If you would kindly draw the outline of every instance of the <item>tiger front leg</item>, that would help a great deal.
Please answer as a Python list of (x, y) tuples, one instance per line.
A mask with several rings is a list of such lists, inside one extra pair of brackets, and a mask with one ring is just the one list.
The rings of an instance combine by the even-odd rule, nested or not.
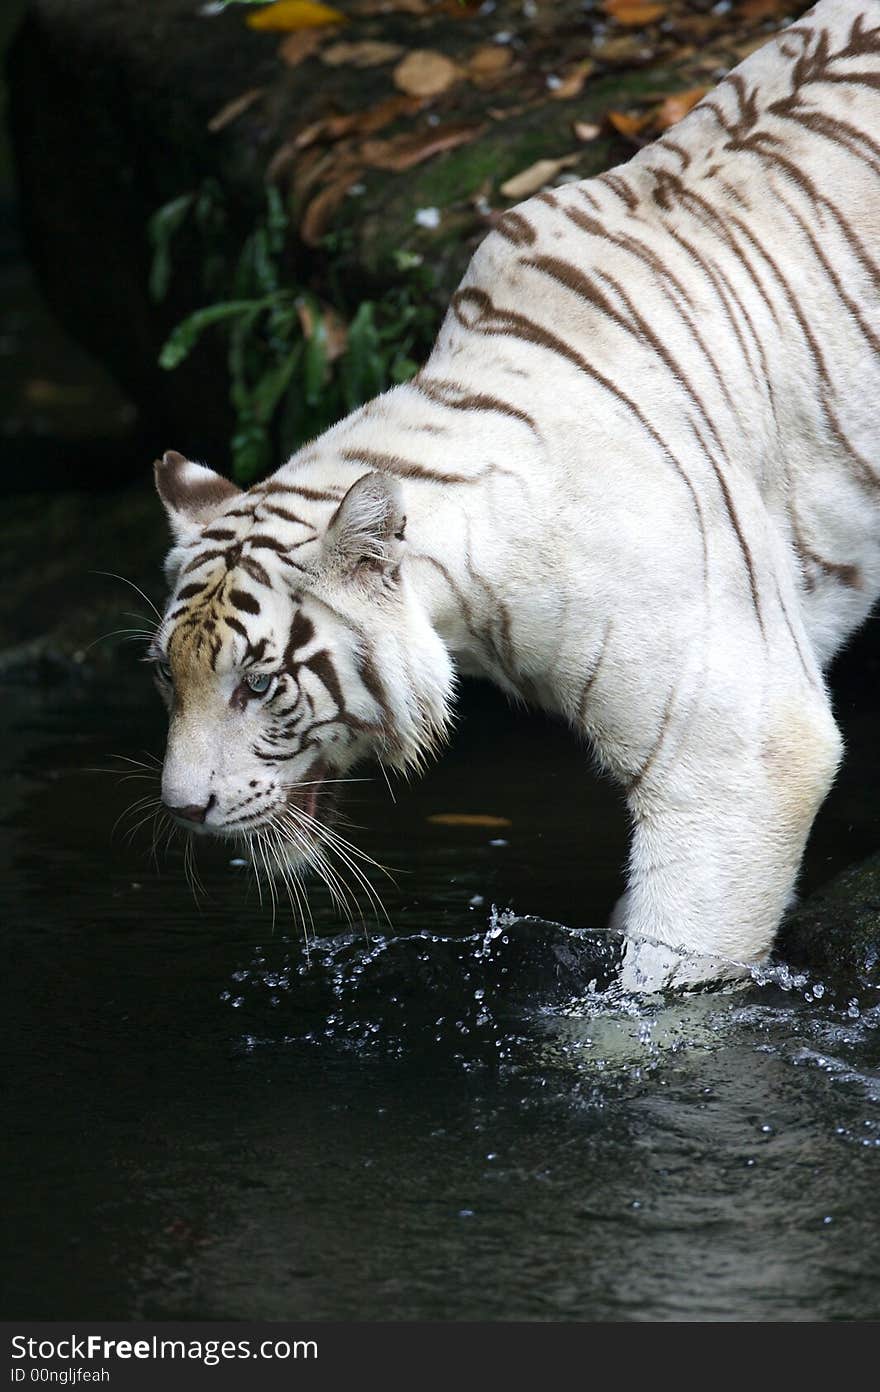
[(749, 689), (738, 707), (707, 701), (688, 715), (676, 738), (671, 718), (628, 789), (627, 798), (633, 821), (628, 886), (613, 923), (628, 935), (620, 983), (628, 990), (651, 990), (666, 985), (692, 985), (707, 978), (738, 975), (768, 954), (783, 913), (791, 902), (795, 881), (813, 819), (832, 783), (841, 753), (841, 741), (825, 694), (818, 682), (782, 697), (773, 681)]

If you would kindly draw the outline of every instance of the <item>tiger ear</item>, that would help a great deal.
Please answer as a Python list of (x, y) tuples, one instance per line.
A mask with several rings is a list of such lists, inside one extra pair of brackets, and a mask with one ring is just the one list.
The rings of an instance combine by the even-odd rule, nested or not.
[(373, 472), (364, 475), (351, 486), (330, 522), (325, 539), (325, 554), (333, 565), (348, 573), (364, 578), (370, 574), (395, 577), (402, 555), (406, 521), (401, 487), (397, 480), (386, 475)]
[(168, 451), (153, 465), (156, 487), (167, 513), (173, 536), (178, 543), (187, 540), (210, 522), (222, 504), (241, 491), (226, 478), (174, 451)]

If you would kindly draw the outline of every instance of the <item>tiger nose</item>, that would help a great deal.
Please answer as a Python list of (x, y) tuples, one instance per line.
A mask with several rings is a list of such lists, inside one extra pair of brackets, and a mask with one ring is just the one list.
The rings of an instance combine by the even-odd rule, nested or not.
[(167, 803), (164, 804), (168, 811), (179, 818), (184, 819), (200, 824), (204, 823), (209, 812), (216, 803), (216, 798), (212, 793), (206, 805), (173, 806)]

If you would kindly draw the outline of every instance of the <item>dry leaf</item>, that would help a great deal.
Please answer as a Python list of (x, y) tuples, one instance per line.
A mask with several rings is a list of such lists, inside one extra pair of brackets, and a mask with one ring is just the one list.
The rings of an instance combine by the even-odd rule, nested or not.
[(306, 59), (316, 53), (325, 39), (326, 35), (322, 29), (312, 28), (288, 34), (282, 41), (278, 49), (278, 55), (286, 65), (293, 67), (297, 66)]
[(456, 64), (442, 54), (428, 50), (413, 50), (394, 69), (393, 80), (398, 89), (412, 96), (427, 97), (437, 96), (446, 91), (458, 81), (461, 74)]
[(386, 140), (366, 141), (360, 148), (360, 156), (368, 164), (374, 167), (399, 172), (410, 168), (439, 153), (455, 148), (472, 140), (486, 128), (482, 125), (447, 125), (416, 133), (404, 133)]
[(486, 109), (486, 114), (494, 120), (501, 121), (514, 118), (528, 110), (533, 103), (526, 102), (509, 106), (504, 108), (496, 107), (490, 107)]
[(575, 135), (581, 142), (589, 142), (597, 138), (601, 133), (601, 127), (597, 124), (586, 122), (574, 122), (572, 128)]
[(660, 130), (666, 130), (678, 122), (699, 102), (710, 88), (704, 87), (698, 87), (666, 97), (661, 104), (655, 116), (655, 125)]
[(666, 13), (666, 3), (645, 3), (641, 0), (603, 0), (603, 8), (608, 15), (621, 25), (628, 27), (638, 27), (650, 24), (664, 17)]
[(508, 828), (512, 826), (511, 819), (487, 814), (441, 813), (429, 815), (426, 819), (429, 823), (436, 825), (477, 827), (488, 828)]
[(750, 22), (755, 22), (779, 16), (791, 12), (791, 0), (741, 0), (737, 10), (737, 18), (744, 19)]
[(553, 99), (558, 100), (570, 99), (579, 95), (587, 78), (591, 75), (595, 65), (589, 60), (584, 60), (566, 71), (558, 83), (551, 89), (550, 94)]
[[(326, 360), (329, 365), (343, 355), (347, 348), (348, 330), (345, 322), (332, 307), (321, 303), (320, 308), (320, 319), (324, 327)], [(318, 319), (311, 304), (304, 300), (297, 300), (296, 308), (303, 336), (310, 340), (315, 330)]]
[(510, 49), (497, 44), (489, 44), (480, 47), (471, 54), (465, 69), (467, 77), (478, 86), (489, 86), (499, 79), (507, 72), (513, 61), (513, 55)]
[(277, 2), (260, 9), (247, 16), (246, 22), (252, 29), (274, 31), (294, 31), (346, 23), (346, 17), (339, 11), (314, 0), (277, 0)]
[(642, 113), (638, 115), (614, 111), (608, 111), (605, 116), (609, 124), (620, 134), (629, 139), (635, 139), (653, 122), (653, 112)]
[(508, 180), (500, 186), (500, 193), (505, 197), (511, 199), (523, 199), (538, 191), (562, 170), (576, 163), (581, 156), (577, 153), (563, 157), (539, 160)]
[(394, 61), (405, 51), (402, 45), (368, 40), (355, 42), (339, 42), (324, 50), (321, 55), (322, 61), (332, 66), (349, 65), (360, 68), (366, 68)]
[(251, 106), (264, 93), (265, 88), (261, 86), (247, 91), (224, 105), (211, 119), (208, 123), (208, 131), (217, 132), (233, 122)]
[(431, 8), (430, 0), (360, 0), (350, 6), (351, 12), (356, 15), (365, 17), (399, 12), (422, 16), (429, 13)]
[(343, 201), (348, 191), (357, 178), (359, 170), (353, 165), (346, 174), (336, 179), (328, 185), (309, 203), (300, 226), (300, 235), (304, 243), (309, 246), (316, 246), (325, 234), (334, 214)]
[(320, 141), (331, 142), (339, 140), (349, 135), (371, 135), (400, 116), (418, 111), (424, 103), (419, 99), (399, 94), (390, 97), (370, 108), (352, 113), (338, 114), (315, 121), (303, 128), (289, 143), (294, 150), (303, 150)]
[(637, 65), (645, 63), (652, 57), (652, 49), (646, 42), (644, 36), (634, 33), (611, 35), (594, 44), (595, 56), (604, 64), (625, 65)]

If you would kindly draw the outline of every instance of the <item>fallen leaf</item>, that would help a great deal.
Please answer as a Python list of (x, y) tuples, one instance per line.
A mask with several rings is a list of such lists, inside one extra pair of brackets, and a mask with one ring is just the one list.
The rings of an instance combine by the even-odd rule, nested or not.
[(343, 201), (352, 184), (356, 182), (359, 171), (353, 166), (345, 175), (336, 179), (328, 185), (309, 203), (300, 225), (300, 236), (305, 244), (313, 247), (318, 245), (328, 228), (334, 214)]
[(422, 16), (429, 13), (431, 6), (430, 0), (360, 0), (350, 6), (352, 13), (365, 17), (399, 12)]
[(791, 0), (740, 0), (737, 10), (737, 17), (752, 22), (772, 18), (791, 11)]
[(509, 106), (504, 108), (494, 107), (487, 108), (486, 113), (494, 120), (501, 121), (514, 118), (520, 115), (528, 109), (532, 103), (526, 102)]
[(295, 67), (309, 57), (315, 54), (327, 36), (321, 28), (310, 28), (288, 34), (282, 41), (278, 49), (278, 55), (287, 66)]
[(313, 0), (277, 0), (277, 2), (260, 9), (246, 17), (247, 26), (257, 30), (280, 31), (294, 31), (346, 23), (346, 17), (338, 10)]
[(603, 0), (603, 10), (618, 23), (627, 27), (638, 27), (650, 24), (665, 16), (667, 7), (666, 3), (645, 3), (641, 0)]
[(574, 122), (572, 128), (576, 138), (583, 142), (588, 142), (597, 138), (601, 133), (601, 127), (597, 124), (586, 122)]
[(457, 65), (444, 55), (430, 50), (413, 50), (394, 69), (393, 80), (398, 89), (412, 96), (425, 97), (437, 96), (448, 90), (459, 80), (461, 74)]
[(698, 87), (666, 97), (661, 104), (655, 116), (654, 125), (660, 130), (667, 130), (678, 122), (699, 102), (710, 88), (704, 87)]
[(551, 97), (556, 100), (570, 99), (579, 95), (587, 78), (591, 75), (595, 65), (589, 60), (584, 60), (566, 71), (558, 82), (554, 84), (550, 90)]
[(307, 340), (312, 338), (320, 318), (324, 331), (324, 346), (327, 364), (332, 363), (344, 354), (347, 347), (348, 331), (346, 323), (331, 306), (320, 303), (320, 315), (315, 314), (312, 304), (303, 299), (296, 302), (296, 309), (303, 335)]
[(414, 133), (406, 133), (384, 140), (365, 141), (360, 148), (360, 156), (365, 162), (373, 167), (399, 172), (410, 168), (439, 153), (455, 148), (472, 140), (486, 128), (482, 125), (448, 125)]
[(425, 819), (430, 823), (436, 825), (501, 828), (508, 828), (512, 826), (511, 819), (487, 814), (440, 813), (430, 815)]
[(309, 123), (289, 142), (293, 150), (303, 150), (319, 142), (333, 142), (350, 135), (371, 135), (400, 116), (418, 111), (423, 105), (422, 100), (398, 94), (385, 99), (371, 108), (351, 113), (340, 113)]
[(211, 119), (208, 123), (208, 131), (217, 132), (232, 123), (252, 105), (266, 90), (263, 86), (250, 89), (224, 105)]
[(576, 163), (581, 156), (577, 153), (563, 157), (539, 160), (508, 180), (500, 186), (500, 193), (505, 197), (511, 199), (523, 199), (538, 191), (562, 170)]
[(643, 36), (635, 33), (615, 34), (611, 33), (602, 40), (598, 40), (594, 46), (594, 53), (603, 64), (628, 65), (635, 65), (647, 63), (652, 58), (652, 50), (646, 43)]
[(609, 124), (620, 134), (630, 139), (634, 139), (653, 122), (653, 111), (636, 115), (611, 110), (606, 113), (606, 118)]
[(405, 51), (402, 45), (369, 40), (354, 42), (339, 42), (324, 50), (321, 55), (322, 62), (334, 66), (349, 65), (359, 68), (366, 68), (394, 61)]
[(498, 44), (489, 44), (480, 47), (472, 53), (467, 62), (465, 70), (467, 77), (477, 86), (491, 85), (505, 74), (513, 62), (513, 55), (510, 49)]

